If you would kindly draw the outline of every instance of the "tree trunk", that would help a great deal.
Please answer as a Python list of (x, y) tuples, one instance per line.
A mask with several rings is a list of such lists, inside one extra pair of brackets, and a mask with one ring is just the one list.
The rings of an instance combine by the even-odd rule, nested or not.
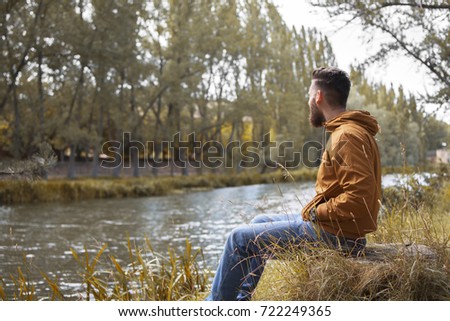
[(131, 159), (133, 170), (133, 175), (134, 177), (138, 177), (140, 176), (139, 169), (139, 151), (136, 149), (138, 148), (132, 148), (130, 149), (131, 155)]
[(152, 175), (156, 177), (157, 175), (158, 177), (158, 167), (162, 159), (162, 157), (160, 157), (160, 155), (162, 151), (162, 147), (160, 142), (153, 142), (153, 158)]
[(187, 176), (189, 175), (189, 171), (188, 167), (189, 165), (188, 161), (189, 161), (187, 156), (188, 152), (187, 152), (186, 148), (181, 148), (179, 154), (180, 159), (182, 168), (181, 167), (181, 172), (183, 176)]
[[(124, 157), (122, 157), (122, 160), (118, 159), (116, 159), (115, 166), (113, 169), (113, 176), (114, 178), (118, 178), (120, 177), (122, 166), (123, 168)], [(123, 156), (124, 154), (124, 150), (123, 141), (120, 148), (120, 152)]]
[[(98, 124), (97, 131), (97, 135), (101, 140), (103, 137), (103, 132), (104, 110), (104, 103), (105, 105), (104, 98), (104, 83), (105, 77), (106, 76), (102, 75), (100, 85), (100, 96), (99, 94), (100, 100), (99, 102), (100, 106), (100, 111)], [(93, 177), (97, 177), (98, 176), (99, 168), (98, 161), (97, 157), (93, 158), (95, 159), (93, 163), (92, 175)], [(99, 154), (98, 153), (98, 148), (97, 143), (95, 143), (94, 150), (95, 155)]]
[(74, 179), (76, 174), (75, 165), (75, 158), (76, 150), (77, 146), (75, 144), (71, 144), (70, 147), (69, 165), (68, 172), (68, 178), (70, 179)]
[(14, 87), (13, 90), (13, 97), (14, 119), (13, 141), (13, 148), (12, 152), (13, 156), (15, 159), (19, 159), (22, 155), (21, 154), (21, 133), (20, 135), (21, 127), (21, 120), (19, 108), (18, 103), (16, 87)]
[(93, 147), (93, 155), (92, 172), (92, 177), (98, 177), (99, 173), (99, 165), (98, 154), (99, 156), (98, 147), (96, 143)]
[[(38, 23), (42, 16), (43, 4), (43, 0), (39, 1), (37, 9), (34, 16), (35, 16), (33, 24), (30, 28), (29, 32), (27, 32), (28, 36), (28, 42), (25, 47), (18, 64), (17, 65), (14, 72), (12, 67), (11, 70), (11, 77), (10, 82), (7, 87), (4, 95), (0, 102), (0, 113), (3, 110), (8, 100), (9, 94), (13, 91), (15, 91), (16, 85), (16, 81), (20, 74), (23, 68), (27, 65), (29, 61), (27, 58), (32, 47), (33, 47), (35, 39), (35, 33), (38, 28)], [(3, 36), (7, 47), (9, 47), (9, 42), (7, 29), (6, 24), (2, 24), (5, 26), (4, 28)]]
[(38, 55), (38, 81), (39, 103), (38, 115), (39, 119), (39, 127), (38, 138), (39, 142), (43, 139), (44, 115), (45, 110), (44, 109), (44, 92), (43, 88), (42, 79), (43, 74), (42, 67), (43, 56), (41, 48), (39, 48)]

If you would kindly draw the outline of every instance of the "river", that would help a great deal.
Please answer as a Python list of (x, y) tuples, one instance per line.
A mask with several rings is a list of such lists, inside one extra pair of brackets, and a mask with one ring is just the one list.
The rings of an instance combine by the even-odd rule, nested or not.
[[(19, 205), (8, 207), (0, 206), (0, 275), (7, 281), (10, 274), (17, 275), (17, 266), (23, 266), (24, 256), (28, 264), (38, 268), (54, 279), (58, 279), (58, 283), (66, 296), (76, 298), (82, 287), (78, 274), (80, 270), (71, 252), (71, 247), (79, 253), (84, 251), (85, 246), (93, 256), (105, 242), (109, 245), (106, 254), (111, 254), (129, 264), (127, 244), (128, 237), (139, 245), (144, 245), (145, 236), (150, 240), (156, 252), (165, 254), (169, 247), (181, 252), (188, 238), (194, 247), (203, 249), (207, 267), (215, 269), (227, 235), (237, 225), (248, 222), (256, 215), (274, 213), (299, 213), (301, 209), (314, 195), (313, 183), (299, 183), (297, 184), (273, 184), (220, 188), (208, 191), (183, 193), (159, 197), (91, 200), (61, 203), (44, 203)], [(36, 282), (36, 292), (39, 297), (48, 297), (48, 287), (35, 268), (30, 274), (30, 280)], [(395, 185), (399, 180), (393, 175), (388, 175), (383, 178), (383, 186)], [(11, 283), (6, 288), (11, 292)]]
[[(184, 193), (158, 197), (92, 200), (74, 202), (29, 204), (0, 208), (0, 275), (8, 281), (10, 273), (17, 276), (17, 266), (23, 266), (24, 255), (27, 262), (57, 280), (66, 296), (75, 298), (82, 288), (79, 275), (80, 269), (72, 255), (71, 247), (79, 253), (83, 252), (85, 246), (93, 256), (104, 243), (108, 243), (108, 252), (128, 263), (127, 237), (139, 244), (143, 244), (146, 236), (151, 242), (155, 251), (164, 254), (170, 246), (181, 253), (187, 238), (195, 248), (202, 248), (208, 267), (212, 268), (216, 266), (227, 235), (237, 225), (247, 222), (257, 214), (278, 213), (298, 213), (306, 202), (312, 197), (314, 192), (312, 182), (301, 184), (274, 184), (221, 188), (208, 191)], [(37, 283), (36, 292), (39, 297), (48, 297), (48, 286), (34, 268), (29, 277)], [(11, 290), (11, 284), (6, 288)]]

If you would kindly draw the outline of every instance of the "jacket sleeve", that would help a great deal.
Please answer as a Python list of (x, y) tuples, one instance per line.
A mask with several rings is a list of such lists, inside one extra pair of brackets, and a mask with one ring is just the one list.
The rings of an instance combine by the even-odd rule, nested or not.
[(351, 133), (343, 133), (332, 143), (329, 155), (332, 163), (327, 166), (332, 166), (341, 191), (336, 197), (325, 198), (324, 202), (317, 207), (317, 216), (319, 221), (341, 221), (354, 220), (363, 217), (371, 216), (368, 204), (373, 204), (374, 198), (378, 198), (377, 191), (374, 164), (373, 158), (375, 154), (370, 149), (370, 142), (365, 141), (364, 137)]

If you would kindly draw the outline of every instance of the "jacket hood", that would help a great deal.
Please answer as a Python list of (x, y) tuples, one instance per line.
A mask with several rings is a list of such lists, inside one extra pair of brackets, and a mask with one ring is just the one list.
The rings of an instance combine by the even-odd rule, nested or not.
[(324, 124), (325, 128), (330, 131), (334, 131), (334, 130), (342, 125), (346, 124), (353, 123), (360, 126), (364, 128), (373, 136), (374, 136), (379, 132), (380, 128), (378, 123), (376, 120), (369, 112), (361, 110), (353, 110), (349, 111), (345, 111), (334, 118)]

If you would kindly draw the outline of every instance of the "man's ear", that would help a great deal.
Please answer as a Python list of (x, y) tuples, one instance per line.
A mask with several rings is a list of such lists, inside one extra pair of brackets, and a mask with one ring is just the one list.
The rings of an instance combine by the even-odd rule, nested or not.
[(324, 98), (324, 94), (320, 89), (318, 90), (317, 91), (315, 97), (315, 101), (316, 105), (319, 105), (323, 103)]

